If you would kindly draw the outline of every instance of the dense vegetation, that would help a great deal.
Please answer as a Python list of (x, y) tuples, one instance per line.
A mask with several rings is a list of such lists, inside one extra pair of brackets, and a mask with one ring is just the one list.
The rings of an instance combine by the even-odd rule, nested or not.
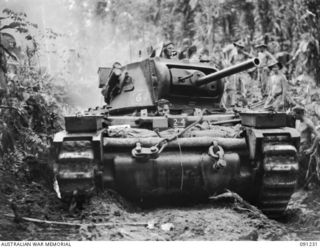
[[(60, 117), (63, 106), (61, 99), (58, 97), (62, 94), (62, 90), (51, 84), (52, 78), (47, 74), (42, 72), (37, 59), (39, 48), (36, 38), (31, 35), (30, 29), (37, 29), (37, 25), (29, 22), (26, 17), (26, 13), (17, 13), (9, 9), (5, 9), (1, 18), (2, 21), (7, 21), (8, 24), (1, 27), (1, 58), (0, 77), (1, 81), (0, 112), (0, 144), (1, 168), (11, 172), (18, 173), (21, 166), (26, 158), (39, 158), (47, 153), (52, 135), (56, 131), (61, 128), (62, 123)], [(23, 51), (15, 45), (15, 39), (8, 32), (15, 30), (17, 34), (23, 36), (28, 44)]]

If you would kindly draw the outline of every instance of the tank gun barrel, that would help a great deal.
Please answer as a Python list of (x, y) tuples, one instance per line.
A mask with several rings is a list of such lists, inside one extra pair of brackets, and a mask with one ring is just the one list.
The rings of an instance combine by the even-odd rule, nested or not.
[(259, 65), (260, 62), (258, 58), (253, 58), (238, 64), (221, 70), (199, 78), (196, 82), (196, 86), (201, 86), (220, 79), (231, 75), (234, 74), (244, 71)]

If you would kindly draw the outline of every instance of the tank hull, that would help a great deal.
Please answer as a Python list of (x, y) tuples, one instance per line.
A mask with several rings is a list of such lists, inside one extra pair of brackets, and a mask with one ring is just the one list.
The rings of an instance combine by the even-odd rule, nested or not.
[[(298, 168), (296, 146), (299, 140), (297, 134), (294, 129), (285, 127), (274, 129), (260, 129), (248, 128), (246, 137), (240, 138), (217, 137), (217, 133), (206, 130), (186, 133), (181, 137), (167, 143), (164, 149), (157, 149), (155, 153), (149, 152), (164, 138), (150, 137), (109, 137), (105, 129), (92, 133), (71, 133), (63, 132), (55, 137), (56, 159), (54, 164), (61, 195), (63, 199), (68, 201), (75, 197), (84, 200), (102, 190), (113, 190), (130, 200), (139, 203), (143, 206), (162, 204), (175, 204), (208, 201), (210, 197), (230, 190), (237, 193), (247, 200), (262, 207), (269, 215), (283, 213), (294, 190)], [(213, 147), (224, 153), (213, 153)], [(218, 166), (221, 160), (225, 162)]]

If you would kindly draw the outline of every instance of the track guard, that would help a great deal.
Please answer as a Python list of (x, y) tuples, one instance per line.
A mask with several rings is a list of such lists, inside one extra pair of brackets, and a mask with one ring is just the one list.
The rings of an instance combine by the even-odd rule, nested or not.
[(268, 129), (246, 128), (246, 135), (247, 133), (246, 139), (249, 149), (249, 154), (250, 160), (258, 160), (262, 157), (263, 153), (262, 145), (264, 140), (273, 141), (273, 142), (282, 141), (286, 141), (290, 144), (293, 145), (298, 151), (300, 140), (300, 135), (298, 131), (296, 129), (288, 127), (284, 127), (282, 128)]

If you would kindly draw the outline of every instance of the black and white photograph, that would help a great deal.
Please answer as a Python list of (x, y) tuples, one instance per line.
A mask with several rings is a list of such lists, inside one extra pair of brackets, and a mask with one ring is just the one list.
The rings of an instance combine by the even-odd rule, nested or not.
[(261, 244), (291, 244), (295, 247), (318, 247), (320, 238), (320, 0), (0, 0), (0, 246), (82, 247), (93, 244), (102, 247), (120, 243), (111, 241), (150, 241), (139, 245), (155, 245), (153, 241), (169, 241), (162, 245), (201, 245), (184, 241), (209, 241), (202, 245), (212, 247), (221, 241), (220, 245)]

